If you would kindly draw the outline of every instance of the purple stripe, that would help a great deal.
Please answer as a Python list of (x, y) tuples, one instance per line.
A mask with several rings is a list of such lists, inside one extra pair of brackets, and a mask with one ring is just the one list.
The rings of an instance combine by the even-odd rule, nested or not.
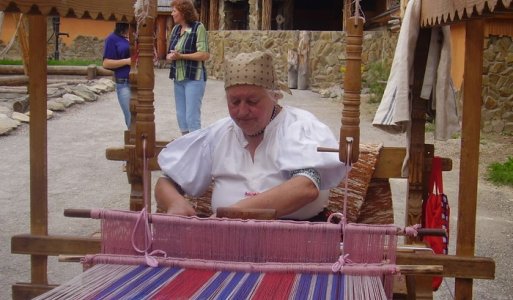
[(159, 288), (167, 281), (182, 269), (173, 267), (168, 269), (149, 284), (148, 283), (147, 287), (142, 290), (136, 295), (135, 294), (134, 299), (143, 299), (148, 296), (154, 292), (156, 292), (158, 288)]
[[(141, 276), (137, 276), (136, 279), (131, 282), (126, 282), (129, 283), (125, 285), (120, 287), (120, 290), (117, 290), (115, 294), (111, 296), (115, 297), (115, 299), (119, 299), (134, 290), (134, 288), (138, 287), (142, 284), (144, 284), (150, 280), (154, 275), (159, 273), (164, 269), (161, 267), (158, 267), (154, 268), (149, 268), (150, 270)], [(144, 268), (148, 269), (148, 266)]]
[(129, 280), (138, 274), (144, 271), (146, 267), (142, 266), (138, 266), (138, 267), (134, 269), (111, 284), (108, 288), (104, 289), (97, 295), (92, 299), (102, 299), (112, 293), (116, 291), (122, 286)]

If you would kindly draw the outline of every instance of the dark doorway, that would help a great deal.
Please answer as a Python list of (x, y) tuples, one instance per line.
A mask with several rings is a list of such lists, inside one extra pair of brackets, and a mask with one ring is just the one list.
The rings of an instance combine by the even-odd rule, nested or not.
[(343, 15), (342, 17), (343, 0), (296, 0), (294, 3), (294, 14), (293, 21), (294, 19), (293, 29), (296, 30), (325, 31), (339, 31), (343, 28), (342, 23)]
[(248, 28), (249, 4), (247, 0), (242, 0), (240, 1), (225, 1), (224, 6), (225, 4), (225, 30), (244, 30)]

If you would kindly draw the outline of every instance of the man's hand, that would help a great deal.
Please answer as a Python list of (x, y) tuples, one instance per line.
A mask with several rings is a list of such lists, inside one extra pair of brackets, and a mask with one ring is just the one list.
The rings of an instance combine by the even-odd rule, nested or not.
[(159, 208), (169, 214), (181, 215), (188, 216), (195, 216), (196, 214), (194, 209), (188, 201), (183, 195), (183, 192), (180, 187), (176, 184), (169, 178), (163, 177), (158, 179), (155, 188), (155, 197)]
[(183, 199), (183, 201), (177, 200), (179, 201), (173, 201), (166, 211), (167, 214), (181, 215), (186, 216), (193, 216), (197, 215), (193, 207), (189, 204), (187, 200)]

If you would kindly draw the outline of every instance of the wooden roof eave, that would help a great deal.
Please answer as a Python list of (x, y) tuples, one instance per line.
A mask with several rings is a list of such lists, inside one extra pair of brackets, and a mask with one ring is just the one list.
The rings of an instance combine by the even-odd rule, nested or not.
[[(31, 0), (33, 1), (23, 0), (12, 1), (4, 0), (0, 0), (0, 11), (17, 12), (28, 14), (57, 15), (64, 17), (68, 17), (92, 19), (118, 21), (134, 22), (135, 20), (133, 3), (136, 1), (131, 0), (128, 6), (126, 0), (90, 0), (86, 1), (80, 0)], [(156, 9), (151, 9), (150, 13), (153, 18), (156, 14)]]
[(513, 0), (481, 0), (459, 1), (460, 2), (441, 0), (432, 0), (428, 1), (422, 1), (421, 10), (421, 27), (432, 27), (440, 25), (445, 25), (477, 17), (481, 17), (485, 18), (493, 14), (494, 16), (501, 13), (513, 13)]

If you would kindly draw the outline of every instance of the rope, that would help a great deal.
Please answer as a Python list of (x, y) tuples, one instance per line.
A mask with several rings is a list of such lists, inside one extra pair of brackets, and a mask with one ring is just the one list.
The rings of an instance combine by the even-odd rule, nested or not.
[(150, 0), (137, 0), (134, 4), (134, 12), (138, 26), (144, 22), (146, 18), (150, 16), (149, 10), (150, 4)]
[(354, 16), (355, 16), (354, 21), (354, 25), (356, 26), (358, 25), (358, 21), (361, 17), (365, 23), (365, 16), (360, 4), (360, 1), (362, 0), (353, 0), (353, 4), (355, 9), (353, 14), (351, 15)]
[[(147, 140), (144, 136), (142, 139), (143, 163), (143, 195), (144, 207), (141, 211), (139, 215), (132, 231), (132, 237), (131, 237), (133, 249), (139, 253), (144, 254), (146, 265), (153, 267), (158, 267), (158, 260), (153, 256), (158, 254), (166, 257), (167, 255), (164, 251), (160, 250), (155, 250), (151, 252), (147, 252), (151, 249), (153, 238), (151, 227), (149, 221), (150, 216), (148, 211), (151, 206), (150, 201), (147, 196), (149, 192), (148, 174), (148, 159), (146, 156)], [(144, 248), (138, 248), (135, 242), (136, 239), (137, 229), (139, 226), (143, 226), (144, 234)]]
[(0, 53), (0, 57), (4, 58), (4, 57), (7, 53), (12, 47), (16, 38), (19, 28), (23, 19), (23, 14), (20, 14), (20, 17), (17, 24), (16, 29), (7, 45), (2, 50)]

